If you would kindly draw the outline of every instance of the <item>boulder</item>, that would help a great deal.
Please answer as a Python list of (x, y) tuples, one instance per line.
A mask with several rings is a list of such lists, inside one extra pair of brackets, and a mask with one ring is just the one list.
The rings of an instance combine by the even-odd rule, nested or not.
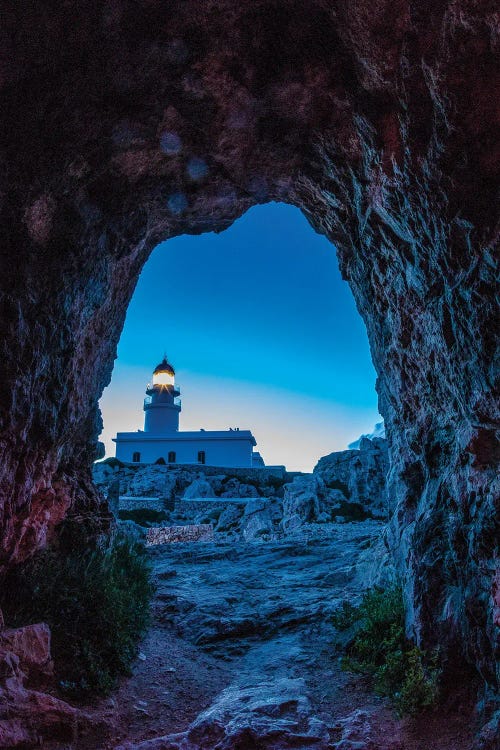
[(244, 511), (245, 516), (249, 516), (267, 509), (269, 505), (268, 499), (264, 498), (252, 498), (247, 502), (245, 506)]
[(284, 486), (282, 528), (284, 532), (295, 530), (305, 523), (321, 522), (330, 515), (330, 510), (333, 503), (328, 489), (320, 476), (309, 474), (296, 477), (291, 483)]
[(266, 498), (252, 498), (247, 502), (241, 522), (241, 533), (245, 541), (252, 541), (264, 537), (270, 537), (274, 536), (274, 527), (271, 509), (273, 504)]
[(239, 482), (237, 478), (231, 478), (223, 484), (223, 490), (220, 494), (221, 497), (259, 497), (259, 493), (254, 485), (245, 483)]
[(327, 750), (330, 746), (327, 726), (312, 714), (304, 680), (281, 677), (274, 680), (266, 680), (249, 687), (232, 684), (220, 694), (212, 705), (200, 714), (192, 723), (186, 732), (157, 738), (137, 743), (128, 743), (115, 750), (207, 750), (212, 747), (221, 750), (234, 750), (238, 748), (267, 748), (271, 750), (286, 750), (299, 747), (305, 750)]
[(217, 525), (215, 529), (218, 532), (227, 532), (233, 530), (237, 530), (244, 511), (240, 504), (231, 504), (223, 511), (219, 517)]
[(370, 439), (363, 437), (360, 441), (360, 446), (358, 450), (349, 450), (332, 453), (320, 459), (314, 470), (314, 475), (322, 478), (328, 488), (342, 493), (342, 501), (358, 505), (366, 512), (378, 518), (387, 518), (388, 510), (387, 476), (389, 468), (389, 460), (386, 440), (381, 438)]
[(214, 490), (208, 480), (204, 478), (197, 478), (186, 488), (183, 495), (184, 499), (210, 498), (214, 498), (215, 496)]
[(176, 474), (170, 471), (168, 466), (156, 465), (146, 465), (133, 472), (128, 487), (121, 486), (120, 494), (124, 495), (139, 496), (153, 496), (170, 497), (175, 490), (176, 482)]
[(6, 749), (40, 747), (53, 740), (71, 742), (75, 740), (78, 726), (88, 722), (85, 714), (51, 695), (31, 688), (35, 687), (40, 688), (52, 675), (52, 663), (50, 651), (50, 630), (46, 624), (40, 623), (14, 629), (4, 629), (0, 634), (0, 748)]
[(53, 676), (53, 664), (50, 651), (51, 634), (48, 625), (43, 622), (14, 629), (5, 629), (1, 632), (0, 639), (1, 648), (16, 655), (18, 659), (19, 667), (25, 675), (29, 684), (38, 686)]
[(270, 537), (274, 534), (274, 529), (272, 520), (268, 510), (266, 509), (249, 515), (245, 515), (242, 520), (241, 527), (242, 534), (245, 541), (252, 541), (264, 537)]

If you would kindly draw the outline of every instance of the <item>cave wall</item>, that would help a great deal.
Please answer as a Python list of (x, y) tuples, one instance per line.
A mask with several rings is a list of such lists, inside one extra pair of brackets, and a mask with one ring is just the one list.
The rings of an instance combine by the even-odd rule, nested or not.
[(336, 246), (343, 275), (349, 281), (368, 332), (391, 453), (391, 546), (403, 579), (409, 607), (408, 628), (426, 648), (440, 646), (450, 666), (463, 652), (494, 691), (500, 607), (495, 561), (498, 538), (498, 401), (495, 396), (495, 282), (498, 223), (498, 64), (499, 24), (496, 4), (487, 0), (330, 0), (179, 1), (144, 0), (70, 1), (63, 4), (5, 1), (0, 32), (0, 93), (2, 100), (0, 151), (1, 272), (0, 493), (1, 565), (5, 568), (45, 544), (66, 514), (83, 516), (105, 526), (108, 513), (90, 479), (101, 423), (97, 402), (110, 377), (127, 306), (142, 267), (155, 244), (178, 234), (222, 230), (254, 204), (276, 199), (296, 204)]

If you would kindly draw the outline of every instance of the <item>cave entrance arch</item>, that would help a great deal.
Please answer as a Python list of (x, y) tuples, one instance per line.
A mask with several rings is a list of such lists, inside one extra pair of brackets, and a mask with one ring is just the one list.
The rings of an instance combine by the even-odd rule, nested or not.
[(451, 655), (464, 651), (492, 690), (495, 685), (495, 638), (498, 615), (497, 513), (498, 411), (493, 363), (496, 325), (495, 195), (498, 182), (496, 99), (491, 94), (498, 76), (496, 8), (487, 3), (380, 2), (367, 13), (365, 3), (282, 0), (235, 3), (171, 2), (117, 0), (107, 4), (70, 2), (60, 5), (3, 4), (2, 127), (2, 275), (1, 493), (1, 563), (4, 568), (44, 545), (66, 514), (104, 514), (89, 474), (100, 429), (97, 403), (110, 377), (116, 346), (136, 279), (153, 246), (170, 237), (225, 228), (252, 205), (276, 199), (294, 203), (333, 242), (367, 328), (392, 455), (391, 491), (396, 508), (389, 538), (405, 584), (411, 628), (424, 648), (440, 645)]
[(341, 279), (333, 246), (311, 228), (301, 211), (290, 205), (272, 203), (254, 207), (221, 234), (185, 235), (156, 247), (143, 269), (129, 307), (110, 384), (100, 403), (105, 428), (100, 438), (106, 445), (106, 457), (115, 456), (115, 432), (143, 429), (142, 399), (155, 362), (166, 351), (175, 368), (182, 399), (181, 430), (226, 429), (234, 425), (251, 429), (267, 464), (286, 465), (289, 470), (311, 471), (320, 457), (335, 450), (341, 450), (380, 421), (375, 390), (375, 376), (364, 326), (347, 284)]

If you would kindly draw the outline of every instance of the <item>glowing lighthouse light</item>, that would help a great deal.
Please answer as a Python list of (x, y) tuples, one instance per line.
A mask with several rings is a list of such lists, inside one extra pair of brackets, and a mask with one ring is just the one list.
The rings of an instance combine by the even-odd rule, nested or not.
[(153, 375), (153, 385), (163, 386), (174, 385), (174, 375), (168, 372), (155, 372)]
[(174, 386), (175, 380), (175, 373), (173, 368), (164, 357), (163, 361), (156, 367), (153, 373), (153, 386), (158, 386), (163, 387), (170, 386)]

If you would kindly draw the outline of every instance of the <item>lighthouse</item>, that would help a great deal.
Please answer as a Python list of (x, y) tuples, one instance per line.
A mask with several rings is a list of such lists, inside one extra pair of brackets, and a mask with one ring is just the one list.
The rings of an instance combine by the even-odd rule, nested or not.
[(181, 410), (180, 391), (175, 384), (175, 370), (164, 355), (163, 360), (157, 365), (153, 372), (152, 383), (148, 385), (144, 402), (145, 419), (144, 424), (144, 432), (160, 435), (179, 431), (179, 414)]
[(209, 430), (183, 431), (179, 430), (179, 415), (181, 411), (180, 391), (175, 382), (175, 370), (165, 357), (154, 369), (151, 382), (147, 387), (143, 405), (144, 415), (144, 430), (133, 432), (119, 432), (114, 439), (116, 446), (116, 458), (126, 463), (156, 463), (184, 465), (205, 464), (212, 466), (237, 468), (264, 467), (264, 462), (259, 453), (252, 449), (257, 445), (251, 430), (232, 428), (225, 430)]

